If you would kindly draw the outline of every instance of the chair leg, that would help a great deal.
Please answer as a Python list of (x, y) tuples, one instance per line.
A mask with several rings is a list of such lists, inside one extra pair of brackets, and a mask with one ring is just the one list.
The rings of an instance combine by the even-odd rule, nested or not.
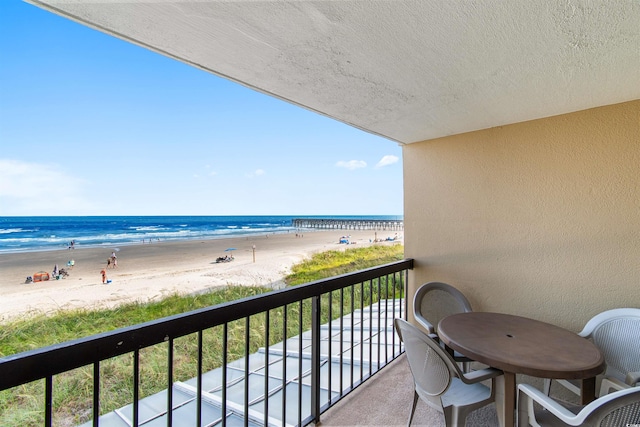
[(419, 396), (415, 390), (414, 393), (414, 397), (411, 411), (407, 426), (408, 427), (410, 427), (412, 422)]
[(527, 395), (521, 391), (519, 391), (518, 396), (517, 422), (517, 427), (530, 427), (530, 417), (529, 411), (533, 411), (533, 403), (531, 399)]
[(543, 388), (543, 390), (542, 390), (545, 395), (550, 396), (551, 382), (553, 381), (550, 379), (544, 379)]
[(457, 408), (452, 405), (443, 408), (443, 413), (445, 420), (445, 425), (448, 427), (460, 427), (465, 425), (466, 415), (460, 413), (459, 408)]

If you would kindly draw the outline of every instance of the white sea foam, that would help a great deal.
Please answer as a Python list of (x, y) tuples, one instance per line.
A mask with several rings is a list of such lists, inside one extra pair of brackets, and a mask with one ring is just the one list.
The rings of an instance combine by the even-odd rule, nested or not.
[(170, 228), (159, 226), (134, 226), (128, 228), (134, 230), (139, 231), (152, 231), (169, 230)]
[(141, 244), (143, 240), (149, 241), (204, 239), (212, 239), (235, 236), (243, 236), (287, 232), (295, 230), (291, 224), (291, 217), (255, 217), (249, 216), (227, 217), (221, 216), (195, 217), (50, 217), (0, 218), (0, 253), (51, 250), (65, 250), (70, 247), (70, 242), (74, 240), (76, 248), (119, 246)]
[(8, 229), (0, 229), (0, 234), (7, 234), (16, 233), (34, 231), (32, 230), (25, 230), (21, 228), (10, 228)]

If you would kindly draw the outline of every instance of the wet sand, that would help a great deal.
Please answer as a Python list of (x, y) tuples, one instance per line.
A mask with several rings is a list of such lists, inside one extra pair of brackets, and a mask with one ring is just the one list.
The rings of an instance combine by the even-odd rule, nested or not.
[[(0, 255), (0, 322), (37, 315), (49, 315), (61, 310), (81, 308), (104, 308), (135, 301), (144, 302), (156, 300), (175, 293), (187, 294), (227, 285), (235, 285), (279, 287), (292, 266), (318, 252), (387, 243), (373, 243), (372, 239), (390, 237), (379, 231), (330, 230), (307, 232), (301, 238), (294, 233), (274, 234), (236, 238), (163, 242), (164, 241), (119, 247), (117, 253), (117, 267), (105, 270), (111, 283), (103, 285), (100, 271), (107, 267), (107, 259), (115, 248), (82, 248), (26, 253)], [(52, 273), (55, 264), (69, 272), (68, 278), (25, 284), (25, 278), (41, 271)], [(216, 263), (216, 258), (231, 254), (235, 257), (232, 262)], [(344, 233), (351, 236), (349, 245), (338, 243)], [(73, 268), (67, 268), (67, 262), (72, 259), (76, 262)], [(234, 247), (235, 251), (224, 251)], [(255, 263), (253, 246), (255, 245)]]

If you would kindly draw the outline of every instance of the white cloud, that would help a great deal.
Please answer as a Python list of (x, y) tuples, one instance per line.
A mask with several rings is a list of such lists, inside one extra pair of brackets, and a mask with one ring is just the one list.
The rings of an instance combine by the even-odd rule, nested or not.
[(396, 156), (392, 155), (385, 155), (376, 165), (375, 167), (378, 168), (384, 167), (398, 162), (399, 160), (400, 159)]
[(267, 173), (262, 169), (258, 169), (253, 172), (246, 175), (249, 178), (265, 175)]
[(359, 160), (351, 160), (349, 161), (339, 161), (336, 163), (336, 167), (340, 167), (345, 168), (349, 170), (355, 170), (361, 168), (365, 168), (367, 165), (365, 161)]
[(87, 183), (83, 180), (71, 175), (58, 165), (26, 162), (8, 159), (0, 159), (0, 215), (52, 215), (68, 213), (90, 213), (99, 208), (93, 200), (88, 200), (81, 195)]

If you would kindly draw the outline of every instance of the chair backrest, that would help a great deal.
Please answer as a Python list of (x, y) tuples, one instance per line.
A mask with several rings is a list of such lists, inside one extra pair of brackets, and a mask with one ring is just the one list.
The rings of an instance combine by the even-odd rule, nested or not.
[(628, 372), (640, 372), (640, 309), (634, 308), (620, 308), (603, 312), (593, 317), (585, 326), (579, 335), (591, 339), (594, 343), (603, 353), (607, 367), (605, 375), (615, 377), (623, 382)]
[(437, 333), (437, 326), (440, 320), (452, 314), (454, 314), (472, 311), (471, 305), (465, 296), (457, 289), (450, 285), (440, 282), (430, 282), (423, 285), (417, 290), (413, 300), (414, 308), (414, 314), (416, 321), (422, 325), (429, 333)]
[(640, 387), (636, 387), (609, 394), (596, 400), (581, 410), (589, 414), (583, 419), (583, 425), (592, 425), (602, 427), (634, 426), (640, 424)]
[(394, 321), (396, 330), (404, 344), (406, 354), (417, 391), (422, 397), (434, 401), (433, 397), (438, 397), (445, 393), (449, 387), (454, 376), (458, 376), (458, 369), (451, 356), (442, 349), (437, 342), (413, 325), (403, 319), (397, 318)]

